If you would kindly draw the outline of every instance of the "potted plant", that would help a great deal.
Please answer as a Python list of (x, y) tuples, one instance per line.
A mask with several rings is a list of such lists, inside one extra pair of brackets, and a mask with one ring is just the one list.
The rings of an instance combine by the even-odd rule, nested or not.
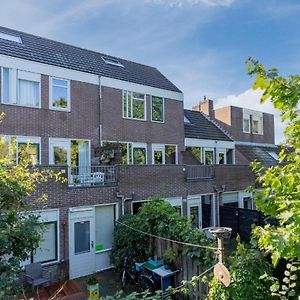
[(97, 279), (96, 276), (92, 276), (87, 280), (88, 290), (88, 300), (98, 300), (100, 298), (99, 289), (99, 284)]

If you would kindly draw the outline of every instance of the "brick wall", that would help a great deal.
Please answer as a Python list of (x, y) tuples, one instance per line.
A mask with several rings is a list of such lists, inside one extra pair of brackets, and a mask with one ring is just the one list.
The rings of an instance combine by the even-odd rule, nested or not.
[(92, 149), (99, 145), (99, 95), (98, 86), (91, 84), (75, 81), (71, 81), (71, 112), (56, 111), (49, 109), (49, 76), (41, 75), (41, 108), (31, 108), (13, 105), (0, 104), (0, 111), (5, 113), (5, 117), (3, 121), (0, 125), (0, 134), (13, 135), (36, 136), (41, 138), (41, 158), (42, 164), (47, 165), (49, 156), (48, 149), (49, 137), (88, 139), (91, 140), (91, 147)]
[(246, 133), (243, 132), (243, 109), (238, 107), (230, 106), (225, 108), (215, 109), (215, 117), (220, 124), (226, 130), (231, 134), (235, 141), (251, 142), (256, 143), (261, 143), (274, 144), (274, 116), (271, 114), (263, 113), (263, 135), (258, 134)]
[(174, 144), (178, 145), (179, 163), (181, 163), (180, 152), (184, 150), (184, 137), (183, 114), (183, 102), (169, 99), (165, 99), (165, 123), (159, 123), (151, 122), (151, 106), (150, 95), (146, 95), (146, 121), (126, 119), (122, 118), (122, 90), (105, 87), (102, 87), (102, 98), (103, 98), (101, 110), (102, 110), (101, 118), (102, 122), (102, 136), (104, 140), (111, 141), (144, 142), (148, 144), (147, 157), (148, 155), (148, 164), (152, 163), (151, 158), (151, 143), (166, 144)]

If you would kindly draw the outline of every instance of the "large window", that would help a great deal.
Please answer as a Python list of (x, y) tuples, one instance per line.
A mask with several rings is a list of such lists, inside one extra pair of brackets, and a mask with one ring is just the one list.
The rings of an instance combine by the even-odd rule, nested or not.
[(177, 162), (177, 149), (176, 145), (153, 144), (152, 144), (152, 163), (160, 165), (161, 164), (176, 164)]
[(96, 238), (95, 250), (97, 251), (101, 251), (109, 249), (112, 247), (113, 239), (114, 225), (114, 221), (116, 216), (115, 211), (116, 208), (115, 205), (105, 205), (103, 206), (98, 206), (95, 208), (95, 212)]
[(69, 111), (70, 109), (70, 82), (67, 80), (55, 78), (50, 78), (50, 107), (51, 109), (64, 110)]
[(147, 164), (147, 145), (143, 143), (121, 143), (121, 156), (122, 154), (121, 163), (124, 164), (135, 164), (140, 165)]
[(214, 164), (214, 150), (212, 149), (204, 149), (204, 161), (205, 165), (210, 165)]
[(160, 97), (151, 96), (151, 120), (155, 122), (164, 122), (164, 99)]
[(127, 91), (123, 91), (123, 117), (126, 118), (134, 119), (139, 120), (145, 120), (146, 118), (146, 112), (145, 95), (143, 94)]
[(40, 107), (41, 98), (40, 94), (40, 86), (41, 78), (40, 74), (18, 70), (6, 68), (2, 68), (2, 78), (3, 76), (2, 85), (2, 103), (9, 104), (14, 104), (22, 106), (35, 107)]
[(24, 163), (34, 165), (40, 164), (40, 137), (24, 137), (6, 136), (2, 137), (1, 144), (1, 150), (0, 157), (8, 160), (13, 163)]
[(243, 109), (243, 132), (246, 133), (259, 134), (263, 134), (263, 113), (261, 112), (248, 109)]
[(32, 255), (31, 258), (31, 262), (41, 262), (45, 263), (47, 262), (56, 261), (58, 258), (57, 232), (57, 221), (53, 222), (44, 223), (44, 225), (42, 237), (38, 247)]

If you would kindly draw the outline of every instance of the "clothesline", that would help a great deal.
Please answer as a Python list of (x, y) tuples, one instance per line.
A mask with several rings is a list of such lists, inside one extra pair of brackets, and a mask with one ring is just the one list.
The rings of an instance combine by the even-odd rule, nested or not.
[(188, 246), (196, 248), (200, 248), (212, 250), (216, 251), (219, 248), (203, 245), (195, 244), (178, 241), (167, 238), (162, 237), (148, 233), (130, 226), (117, 220), (115, 220), (115, 222), (121, 225), (131, 229), (142, 234), (162, 240), (172, 242), (178, 244), (185, 245), (183, 246)]

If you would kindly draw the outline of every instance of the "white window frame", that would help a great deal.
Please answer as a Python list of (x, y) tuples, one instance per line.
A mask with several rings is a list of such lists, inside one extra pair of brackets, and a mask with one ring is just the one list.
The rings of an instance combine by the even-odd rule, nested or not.
[[(243, 125), (242, 123), (243, 128), (243, 132), (245, 133), (249, 133), (251, 132), (251, 128), (250, 115), (244, 113), (243, 116)], [(249, 124), (249, 128), (248, 132), (246, 129), (245, 131), (244, 122), (246, 120), (247, 120)]]
[(54, 138), (50, 137), (49, 140), (49, 163), (50, 165), (54, 165), (53, 148), (54, 146), (58, 146), (62, 145), (63, 146), (67, 146), (67, 152), (68, 150), (67, 156), (68, 154), (67, 161), (67, 166), (71, 166), (71, 141), (85, 141), (89, 143), (89, 162), (91, 162), (91, 141), (87, 139), (69, 138), (70, 139), (62, 138)]
[(164, 165), (166, 164), (165, 159), (165, 148), (168, 146), (174, 146), (175, 148), (175, 165), (178, 164), (178, 146), (175, 144), (152, 144), (152, 162), (153, 166), (155, 163), (154, 152), (157, 151), (162, 151), (162, 165)]
[[(146, 94), (141, 93), (132, 91), (123, 90), (122, 93), (122, 115), (124, 119), (127, 119), (141, 121), (146, 121), (147, 118), (146, 113), (147, 112), (146, 105), (147, 107), (146, 100)], [(144, 102), (144, 117), (143, 119), (139, 118), (134, 118), (133, 115), (133, 99), (136, 99)], [(144, 99), (133, 97), (133, 95), (134, 93), (144, 95)], [(126, 94), (126, 116), (124, 113), (124, 102), (123, 104), (124, 98), (124, 94)], [(132, 95), (131, 96), (131, 104), (129, 108), (128, 101), (128, 94)], [(130, 108), (131, 113), (131, 117), (128, 117), (128, 114)]]
[(163, 199), (167, 202), (170, 203), (171, 206), (176, 207), (180, 207), (181, 212), (181, 216), (183, 216), (183, 202), (182, 204), (183, 200), (182, 197), (169, 197), (171, 198), (167, 198)]
[[(24, 107), (37, 108), (41, 108), (41, 74), (34, 73), (29, 71), (17, 70), (16, 75), (16, 91), (17, 89), (16, 96), (16, 105)], [(36, 106), (26, 105), (20, 104), (18, 103), (19, 99), (19, 80), (24, 80), (37, 83), (39, 84), (39, 94), (38, 103), (40, 103)]]
[[(261, 117), (253, 115), (252, 118), (252, 122), (251, 126), (252, 130), (252, 133), (258, 135), (263, 135), (263, 117)], [(258, 132), (254, 132), (253, 129), (253, 125), (254, 121), (257, 121), (258, 123)]]
[(144, 148), (145, 150), (145, 165), (149, 164), (148, 163), (147, 147), (147, 144), (145, 143), (131, 143), (131, 160), (133, 165), (135, 165), (134, 163), (133, 154), (134, 148)]
[[(49, 109), (53, 110), (70, 112), (71, 110), (71, 84), (69, 79), (55, 77), (51, 76), (53, 77), (49, 77)], [(53, 79), (55, 80), (59, 80), (66, 81), (67, 83), (67, 87), (58, 85), (54, 85), (60, 87), (67, 88), (67, 103), (68, 103), (66, 108), (58, 107), (53, 106), (53, 98), (52, 100), (53, 93), (52, 88), (53, 90)]]
[(3, 138), (8, 139), (9, 147), (9, 159), (12, 159), (11, 146), (12, 141), (11, 141), (14, 137), (16, 140), (16, 156), (15, 158), (17, 163), (19, 159), (18, 148), (18, 144), (20, 143), (24, 143), (29, 144), (27, 143), (38, 144), (39, 146), (39, 165), (43, 164), (42, 163), (41, 150), (41, 137), (31, 136), (24, 136), (6, 135), (1, 135), (0, 138)]
[(219, 154), (224, 154), (224, 165), (228, 164), (227, 163), (227, 153), (225, 149), (218, 149), (216, 150), (217, 154), (216, 157), (217, 159), (216, 164), (219, 164)]
[[(151, 115), (151, 122), (156, 123), (165, 123), (165, 98), (160, 96), (151, 95), (150, 107)], [(160, 98), (162, 98), (163, 104), (163, 121), (159, 121), (153, 120), (152, 115), (152, 99), (153, 97)]]
[[(52, 261), (46, 262), (42, 262), (42, 265), (45, 266), (55, 264), (59, 262), (60, 260), (60, 228), (59, 209), (48, 209), (46, 210), (36, 211), (32, 211), (33, 214), (40, 217), (39, 220), (40, 223), (46, 223), (55, 222), (57, 223), (56, 230), (57, 230), (56, 234), (57, 240), (56, 239), (57, 251), (57, 259)], [(31, 263), (32, 255), (31, 253), (30, 256), (26, 261), (21, 262), (21, 266), (25, 267), (24, 266)]]
[[(106, 203), (104, 204), (99, 204), (94, 206), (95, 208), (95, 248), (96, 246), (96, 209), (97, 207), (110, 206), (114, 206), (114, 210), (115, 220), (118, 220), (119, 218), (119, 213), (118, 215), (119, 207), (118, 203)], [(112, 250), (112, 247), (96, 251), (96, 248), (95, 250), (95, 254), (97, 254), (107, 252)]]
[(215, 160), (215, 149), (213, 148), (208, 148), (204, 147), (202, 152), (203, 154), (203, 164), (205, 165), (209, 165), (211, 164), (206, 164), (206, 160), (205, 156), (206, 152), (212, 152), (212, 164), (210, 165), (214, 165), (216, 163)]

